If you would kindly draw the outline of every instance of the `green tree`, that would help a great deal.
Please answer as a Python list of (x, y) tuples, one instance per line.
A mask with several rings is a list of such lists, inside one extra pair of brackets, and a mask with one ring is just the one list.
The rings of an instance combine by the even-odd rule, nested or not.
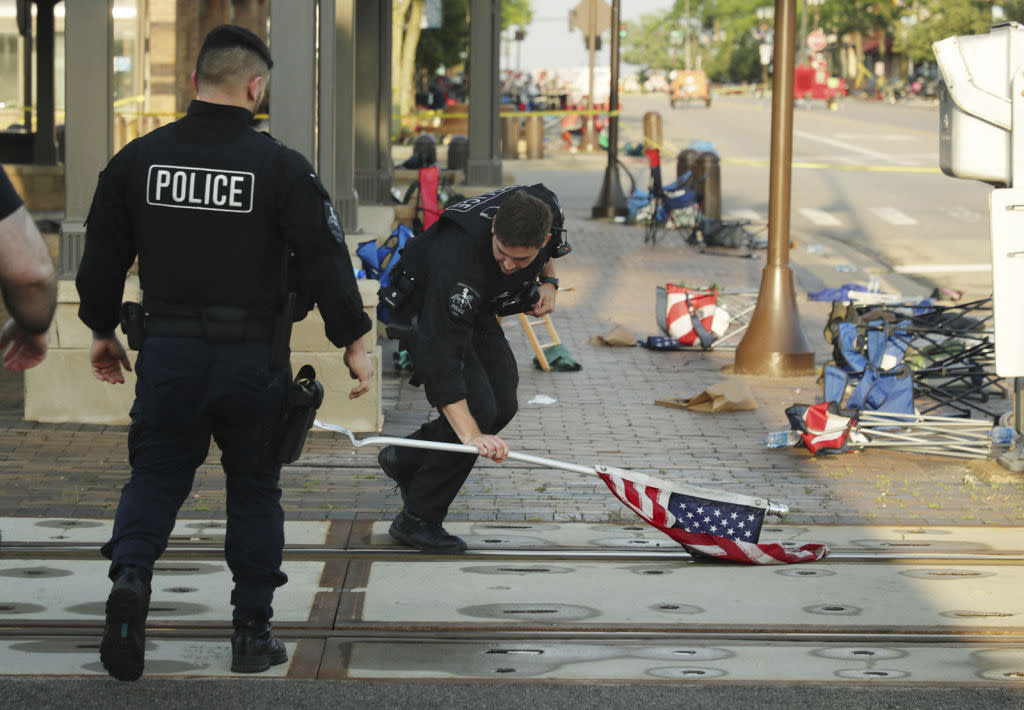
[(669, 70), (677, 68), (676, 49), (672, 44), (672, 32), (681, 32), (681, 27), (676, 23), (669, 21), (666, 15), (642, 15), (639, 20), (624, 23), (627, 31), (626, 40), (623, 44), (621, 52), (622, 61), (640, 66), (649, 71), (654, 69)]
[[(986, 33), (992, 24), (991, 3), (984, 0), (917, 0), (910, 9), (909, 20), (898, 47), (909, 58), (915, 61), (935, 61), (931, 43), (949, 36)], [(1019, 17), (1024, 9), (1024, 2), (1005, 3)]]
[(420, 35), (416, 58), (416, 70), (423, 70), (432, 75), (442, 66), (448, 67), (455, 66), (461, 63), (468, 49), (469, 17), (469, 0), (444, 0), (442, 4), (442, 24), (440, 28), (423, 30)]
[(502, 0), (502, 29), (506, 29), (512, 26), (517, 26), (522, 29), (526, 30), (528, 25), (532, 22), (533, 16), (531, 0)]

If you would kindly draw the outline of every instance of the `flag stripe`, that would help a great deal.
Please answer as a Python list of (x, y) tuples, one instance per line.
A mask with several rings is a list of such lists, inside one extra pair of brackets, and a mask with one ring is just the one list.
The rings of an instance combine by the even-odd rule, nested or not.
[[(693, 554), (749, 564), (765, 565), (801, 563), (815, 561), (827, 555), (829, 551), (825, 544), (810, 543), (797, 547), (787, 547), (777, 543), (758, 543), (760, 525), (763, 520), (763, 509), (755, 506), (732, 505), (711, 499), (698, 498), (675, 493), (679, 498), (672, 500), (673, 492), (668, 482), (643, 476), (644, 480), (655, 481), (660, 485), (647, 485), (630, 480), (620, 473), (598, 470), (599, 474), (614, 494), (641, 518), (684, 546)], [(753, 542), (705, 532), (692, 532), (682, 526), (698, 529), (703, 525), (715, 531), (721, 526), (731, 533), (753, 537)], [(681, 522), (670, 506), (676, 506), (677, 511), (686, 510), (694, 522)], [(707, 515), (703, 520), (697, 520), (700, 515)], [(695, 506), (695, 510), (688, 510), (688, 506)]]

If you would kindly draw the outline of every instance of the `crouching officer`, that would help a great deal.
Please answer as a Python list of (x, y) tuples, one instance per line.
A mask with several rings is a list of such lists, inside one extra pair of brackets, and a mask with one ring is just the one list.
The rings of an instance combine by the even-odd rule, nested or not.
[(141, 349), (136, 362), (137, 384), (128, 437), (131, 477), (122, 490), (111, 538), (103, 547), (112, 580), (100, 653), (103, 666), (118, 680), (135, 680), (142, 674), (153, 563), (164, 553), (178, 510), (190, 491), (196, 470), (207, 458), (211, 434), (219, 447), (226, 478), (226, 560), (233, 574), (232, 671), (259, 672), (288, 660), (284, 645), (271, 631), (273, 591), (288, 580), (280, 568), (284, 541), (278, 452), (279, 424), (290, 377), (288, 342), (294, 311), (286, 276), (289, 252), (322, 316), (330, 342), (345, 349), (344, 361), (357, 384), (348, 395), (355, 398), (368, 391), (373, 372), (363, 338), (372, 325), (363, 310), (343, 234), (331, 201), (305, 157), (249, 126), (265, 91), (272, 62), (267, 47), (253, 32), (224, 24), (207, 35), (191, 79), (199, 94), (184, 118), (136, 140), (117, 153), (101, 174), (87, 221), (86, 247), (77, 277), (81, 319), (94, 333), (90, 356), (96, 378), (120, 384), (132, 364), (115, 334), (127, 270), (138, 255), (143, 304), (126, 304), (122, 319), (132, 347)]
[[(380, 297), (392, 312), (389, 334), (398, 335), (414, 357), (414, 379), (424, 385), (427, 399), (443, 415), (421, 427), (407, 438), (474, 445), (480, 455), (500, 463), (508, 454), (508, 444), (497, 435), (516, 415), (518, 376), (515, 359), (496, 317), (523, 312), (539, 317), (554, 311), (558, 283), (550, 257), (567, 254), (569, 245), (562, 242), (562, 214), (555, 195), (542, 185), (509, 187), (448, 206), (436, 224), (409, 242)], [(383, 471), (397, 483), (405, 505), (390, 527), (390, 535), (401, 542), (427, 552), (462, 553), (467, 544), (441, 527), (449, 508), (476, 462), (476, 455), (389, 446), (381, 450), (378, 459)]]

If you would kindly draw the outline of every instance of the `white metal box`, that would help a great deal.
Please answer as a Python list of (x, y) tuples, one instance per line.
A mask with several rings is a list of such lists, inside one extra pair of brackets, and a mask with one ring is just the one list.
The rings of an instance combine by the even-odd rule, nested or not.
[(955, 177), (979, 180), (999, 186), (1009, 185), (1011, 180), (1011, 138), (1012, 116), (1011, 88), (1014, 73), (1019, 70), (1024, 59), (1024, 28), (1015, 21), (994, 26), (988, 34), (950, 37), (934, 43), (933, 48), (945, 84), (940, 90), (940, 166), (945, 174)]

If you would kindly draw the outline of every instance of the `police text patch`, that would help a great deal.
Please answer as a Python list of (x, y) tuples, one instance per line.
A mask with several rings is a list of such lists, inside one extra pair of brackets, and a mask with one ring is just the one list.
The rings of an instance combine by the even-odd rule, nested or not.
[(166, 165), (153, 165), (149, 168), (147, 182), (147, 204), (179, 208), (246, 213), (253, 211), (254, 174), (250, 172)]
[(479, 307), (481, 298), (479, 293), (473, 287), (461, 282), (455, 284), (449, 296), (448, 303), (449, 314), (453, 320), (462, 320), (469, 321)]

